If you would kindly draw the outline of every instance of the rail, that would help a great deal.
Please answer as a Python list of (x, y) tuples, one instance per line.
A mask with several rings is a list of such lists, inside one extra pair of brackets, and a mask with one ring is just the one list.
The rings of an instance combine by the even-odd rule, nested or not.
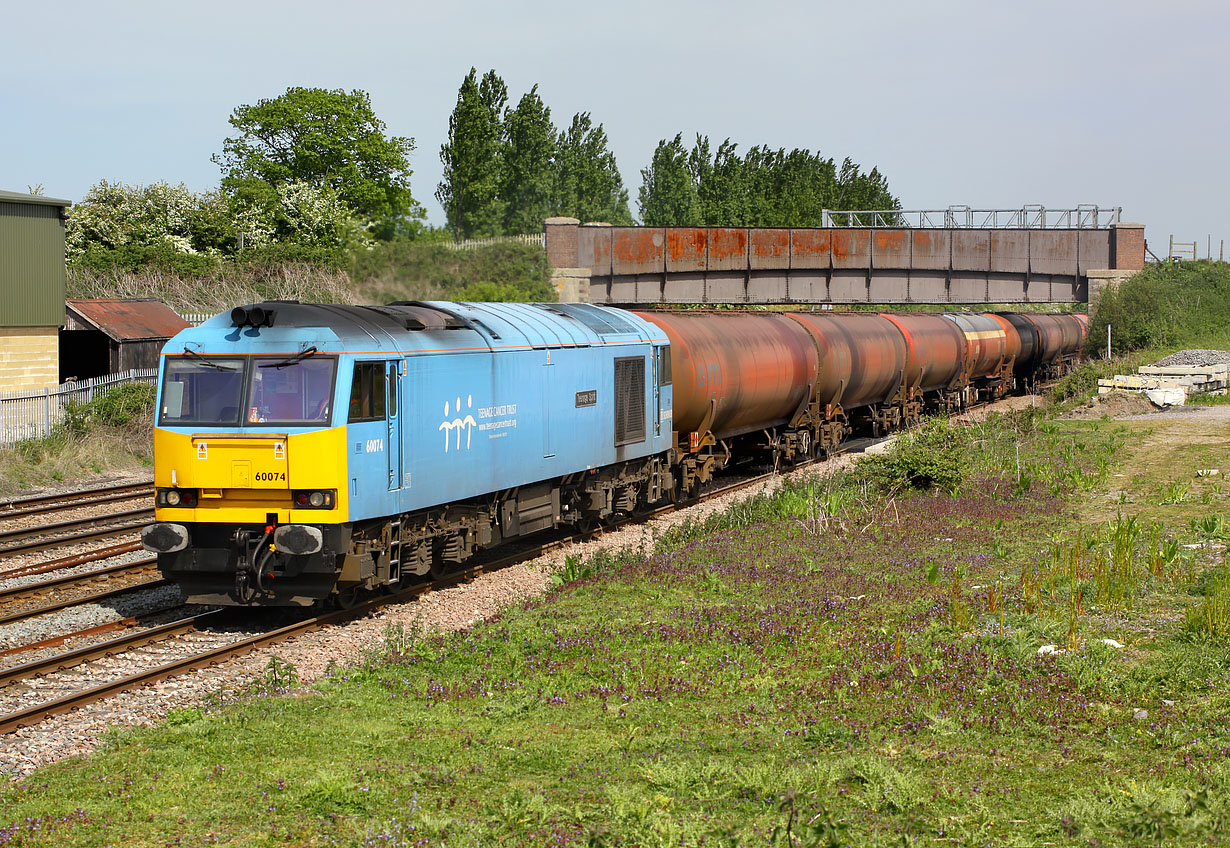
[(1027, 204), (1017, 208), (1003, 209), (979, 209), (961, 205), (935, 210), (822, 210), (822, 227), (867, 227), (957, 229), (1106, 229), (1120, 222), (1122, 207), (1102, 207), (1095, 205), (1081, 205), (1068, 209), (1049, 209), (1041, 205)]

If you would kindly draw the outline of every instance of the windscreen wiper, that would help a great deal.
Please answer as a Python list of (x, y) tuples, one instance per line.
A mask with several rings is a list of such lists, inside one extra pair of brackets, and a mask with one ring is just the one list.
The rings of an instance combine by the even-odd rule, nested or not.
[(210, 360), (191, 350), (185, 346), (183, 354), (198, 362), (203, 366), (219, 370), (234, 372), (239, 370), (239, 368), (226, 365)]
[(317, 353), (317, 349), (314, 345), (278, 363), (269, 363), (260, 365), (259, 368), (273, 368), (280, 369), (297, 363)]

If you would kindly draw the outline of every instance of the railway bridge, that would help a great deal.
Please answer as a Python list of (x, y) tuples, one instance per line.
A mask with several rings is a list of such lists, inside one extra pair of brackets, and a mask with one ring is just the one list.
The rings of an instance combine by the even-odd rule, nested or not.
[(561, 300), (624, 305), (696, 303), (729, 304), (873, 304), (1088, 303), (1102, 289), (1144, 268), (1144, 224), (1122, 222), (1119, 208), (1090, 206), (1059, 210), (1030, 205), (1017, 209), (983, 210), (957, 207), (941, 210), (825, 213), (825, 226), (814, 228), (682, 227), (629, 227), (582, 223), (572, 218), (549, 218), (544, 225), (547, 256)]

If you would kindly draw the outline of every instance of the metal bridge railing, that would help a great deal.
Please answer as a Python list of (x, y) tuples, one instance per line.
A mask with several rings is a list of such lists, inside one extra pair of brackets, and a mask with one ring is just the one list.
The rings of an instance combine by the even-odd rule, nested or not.
[(977, 209), (967, 206), (955, 205), (941, 210), (823, 210), (822, 227), (940, 228), (1005, 229), (1104, 229), (1120, 222), (1122, 209), (1118, 207), (1102, 207), (1095, 205), (1082, 205), (1069, 209), (1049, 209), (1041, 205), (1027, 205), (1012, 209)]

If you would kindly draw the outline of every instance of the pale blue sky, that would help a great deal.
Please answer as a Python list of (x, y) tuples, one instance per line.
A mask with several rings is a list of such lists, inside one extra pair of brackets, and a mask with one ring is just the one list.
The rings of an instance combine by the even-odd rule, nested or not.
[(1185, 239), (1228, 238), (1229, 157), (1230, 7), (1214, 2), (962, 2), (622, 2), (316, 2), (61, 2), (42, 5), (3, 0), (4, 46), (0, 53), (0, 189), (18, 191), (41, 182), (47, 194), (75, 200), (99, 178), (142, 184), (168, 179), (199, 191), (216, 186), (220, 173), (210, 160), (228, 133), (231, 109), (297, 85), (367, 90), (390, 132), (415, 138), (413, 190), (434, 223), (444, 223), (434, 192), (440, 176), (439, 150), (460, 82), (470, 67), (497, 69), (515, 100), (535, 82), (559, 126), (584, 109), (605, 125), (636, 211), (636, 187), (658, 140), (680, 131), (751, 144), (808, 148), (881, 168), (906, 207), (1120, 204), (1126, 219), (1145, 222), (1150, 243), (1160, 254), (1170, 233)]

